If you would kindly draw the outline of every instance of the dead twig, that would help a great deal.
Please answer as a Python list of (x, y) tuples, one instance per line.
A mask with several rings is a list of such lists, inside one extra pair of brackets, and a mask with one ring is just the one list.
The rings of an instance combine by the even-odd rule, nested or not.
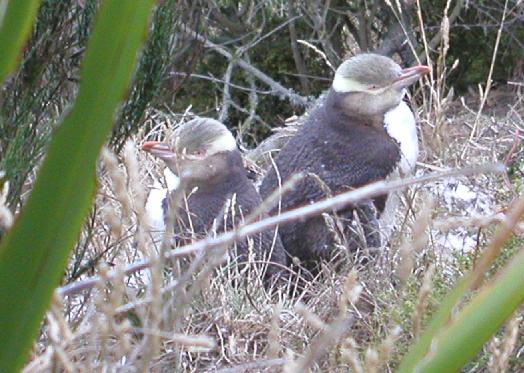
[[(501, 163), (468, 167), (399, 180), (375, 182), (366, 186), (325, 199), (319, 201), (313, 204), (284, 212), (279, 215), (266, 218), (250, 224), (240, 224), (236, 230), (224, 233), (215, 237), (210, 237), (165, 253), (165, 260), (192, 255), (202, 251), (230, 244), (244, 238), (267, 230), (282, 224), (286, 224), (318, 215), (324, 212), (336, 211), (356, 202), (394, 191), (400, 190), (412, 185), (425, 183), (448, 177), (468, 176), (481, 173), (501, 173), (506, 171)], [(69, 296), (94, 287), (101, 280), (97, 276), (61, 287), (56, 290), (59, 296)], [(153, 264), (147, 259), (128, 265), (123, 271), (126, 276), (149, 267)], [(115, 276), (115, 272), (108, 272), (106, 278), (110, 279)]]
[(244, 60), (233, 54), (221, 46), (213, 43), (201, 35), (198, 34), (187, 27), (182, 28), (187, 34), (204, 44), (204, 46), (213, 50), (225, 57), (230, 61), (234, 61), (239, 67), (245, 70), (270, 87), (280, 98), (288, 98), (294, 105), (306, 107), (308, 103), (308, 99), (286, 88), (276, 81), (271, 78), (255, 67)]
[(496, 60), (497, 55), (500, 41), (502, 35), (502, 31), (504, 27), (506, 17), (508, 4), (508, 0), (505, 0), (503, 13), (496, 39), (491, 62), (490, 68), (486, 82), (486, 86), (482, 93), (480, 106), (477, 112), (473, 126), (473, 128), (470, 134), (469, 139), (465, 144), (462, 153), (462, 157), (464, 157), (470, 143), (474, 138), (477, 131), (478, 123), (484, 107), (491, 88), (492, 82), (492, 77)]
[(260, 360), (252, 362), (242, 364), (231, 367), (225, 368), (220, 369), (208, 370), (207, 373), (238, 373), (256, 370), (259, 371), (266, 368), (280, 366), (285, 365), (288, 361), (287, 359), (280, 358), (276, 359), (270, 359)]

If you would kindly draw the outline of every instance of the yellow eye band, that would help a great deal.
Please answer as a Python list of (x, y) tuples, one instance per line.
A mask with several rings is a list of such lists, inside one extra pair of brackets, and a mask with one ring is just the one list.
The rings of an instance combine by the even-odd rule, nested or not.
[(368, 86), (346, 77), (336, 74), (333, 81), (332, 86), (334, 90), (341, 93), (358, 92), (365, 92), (369, 94), (376, 95), (381, 93), (385, 91), (387, 87), (373, 89)]
[(226, 132), (214, 140), (209, 146), (207, 150), (208, 154), (213, 154), (224, 151), (231, 151), (237, 149), (236, 141), (230, 132)]

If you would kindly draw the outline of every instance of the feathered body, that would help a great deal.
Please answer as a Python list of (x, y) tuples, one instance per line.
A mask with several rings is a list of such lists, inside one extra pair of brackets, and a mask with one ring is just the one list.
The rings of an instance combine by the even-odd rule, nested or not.
[[(276, 167), (270, 167), (261, 184), (260, 193), (264, 198), (279, 187), (279, 179), (283, 183), (293, 174), (301, 172), (307, 175), (294, 190), (282, 196), (281, 207), (282, 211), (311, 203), (327, 196), (326, 186), (330, 194), (337, 194), (386, 178), (400, 168), (407, 170), (413, 167), (419, 152), (413, 114), (402, 99), (405, 95), (405, 88), (429, 70), (425, 65), (403, 70), (389, 58), (371, 54), (363, 54), (344, 62), (337, 70), (332, 86), (322, 104), (313, 109), (296, 135), (287, 142), (275, 160)], [(323, 217), (314, 217), (280, 227), (281, 239), (287, 252), (292, 256), (296, 256), (309, 268), (321, 259), (328, 259), (333, 256), (334, 240), (333, 227), (328, 226)], [(362, 225), (365, 238), (364, 246), (373, 247), (381, 245), (377, 216), (384, 208), (387, 196), (381, 196), (371, 201), (364, 201), (337, 212), (335, 220), (341, 221), (341, 233), (350, 243), (355, 236), (352, 225), (356, 213)], [(271, 214), (279, 212), (275, 208)], [(345, 246), (353, 249), (351, 244)]]
[[(238, 150), (217, 154), (224, 167), (220, 168), (221, 172), (210, 179), (205, 183), (186, 190), (186, 197), (175, 207), (177, 219), (175, 226), (175, 230), (180, 239), (187, 239), (194, 234), (200, 239), (215, 229), (218, 234), (225, 231), (230, 231), (244, 221), (261, 203), (261, 199), (251, 180), (249, 180), (243, 165), (241, 155)], [(269, 230), (241, 240), (235, 244), (235, 250), (240, 260), (246, 260), (250, 248), (259, 260), (268, 260), (282, 265), (286, 265), (286, 257), (279, 237), (274, 230)], [(264, 216), (257, 216), (254, 220), (258, 220)]]
[[(399, 144), (388, 135), (384, 127), (348, 117), (338, 106), (337, 92), (331, 91), (323, 105), (315, 109), (297, 135), (291, 139), (280, 152), (275, 162), (278, 174), (274, 167), (270, 169), (262, 181), (260, 192), (263, 197), (268, 196), (278, 185), (278, 178), (285, 180), (295, 173), (304, 172), (309, 175), (292, 191), (282, 197), (281, 210), (286, 210), (313, 202), (327, 196), (325, 189), (318, 179), (310, 175), (317, 175), (334, 195), (384, 178), (394, 170), (400, 159)], [(320, 258), (329, 258), (333, 242), (332, 236), (322, 217), (314, 217), (301, 222), (297, 222), (279, 227), (284, 246), (291, 256), (296, 256), (304, 261), (316, 261)], [(353, 206), (338, 212), (338, 217), (349, 221), (353, 220)], [(367, 224), (370, 229), (376, 228), (376, 224), (364, 214), (360, 217), (363, 224)], [(367, 238), (377, 244), (376, 232), (370, 231)], [(373, 209), (368, 201), (361, 204), (361, 208), (369, 211)], [(345, 224), (346, 228), (344, 233), (348, 236), (355, 235), (350, 230), (350, 224)]]
[[(180, 177), (180, 184), (163, 203), (166, 224), (172, 218), (176, 237), (179, 242), (186, 243), (193, 239), (203, 238), (214, 230), (218, 233), (231, 230), (243, 222), (261, 203), (260, 195), (247, 175), (240, 152), (232, 135), (222, 123), (209, 118), (197, 118), (178, 128), (175, 132), (174, 145), (156, 142), (148, 142), (143, 145), (143, 149), (164, 160), (170, 170)], [(286, 256), (280, 239), (275, 230), (269, 230), (238, 241), (230, 252), (240, 262), (246, 261), (251, 252), (258, 261), (270, 261), (274, 265), (269, 265), (267, 273), (270, 277), (286, 264)], [(264, 216), (253, 216), (253, 222)]]

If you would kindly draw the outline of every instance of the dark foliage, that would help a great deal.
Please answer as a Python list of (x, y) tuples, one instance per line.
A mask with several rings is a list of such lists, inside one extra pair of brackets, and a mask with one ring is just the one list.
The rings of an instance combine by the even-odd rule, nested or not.
[[(157, 7), (153, 16), (149, 36), (141, 56), (139, 66), (136, 72), (130, 96), (123, 106), (118, 120), (115, 125), (110, 143), (116, 150), (120, 150), (129, 136), (136, 132), (142, 122), (142, 118), (146, 109), (150, 106), (161, 103), (160, 94), (170, 66), (177, 65), (184, 71), (192, 68), (198, 54), (198, 49), (180, 29), (187, 27), (191, 29), (198, 29), (202, 15), (198, 2), (171, 0), (166, 0)], [(192, 43), (193, 48), (189, 48)]]
[[(346, 56), (362, 50), (369, 50), (395, 56), (407, 66), (416, 60), (415, 55), (425, 56), (415, 2), (401, 2), (402, 9), (391, 8), (385, 1), (331, 1), (328, 8), (323, 1), (212, 1), (166, 0), (158, 3), (153, 15), (148, 40), (144, 48), (129, 96), (116, 119), (110, 143), (117, 151), (143, 125), (145, 112), (151, 108), (183, 113), (190, 106), (193, 112), (218, 118), (239, 135), (245, 144), (254, 145), (267, 135), (271, 127), (280, 126), (286, 117), (303, 112), (304, 107), (291, 102), (282, 92), (239, 65), (240, 59), (290, 91), (312, 100), (328, 87), (332, 72), (327, 62), (336, 67)], [(43, 0), (35, 28), (23, 54), (20, 68), (4, 85), (0, 93), (0, 165), (11, 185), (9, 203), (12, 208), (19, 206), (27, 179), (44, 152), (57, 118), (64, 114), (75, 96), (79, 75), (78, 71), (98, 0)], [(458, 58), (460, 62), (448, 82), (462, 92), (485, 81), (490, 65), (496, 38), (503, 11), (503, 2), (488, 0), (480, 2), (455, 2), (447, 12), (450, 18), (450, 48), (448, 54), (449, 66)], [(521, 77), (524, 33), (522, 5), (515, 0), (508, 0), (508, 7), (493, 76), (495, 81), (502, 82)], [(425, 32), (430, 50), (436, 49), (440, 41), (441, 20), (447, 1), (421, 1)], [(232, 56), (227, 58), (205, 43), (208, 40)]]
[(55, 120), (61, 115), (74, 96), (78, 77), (78, 68), (96, 7), (96, 0), (87, 0), (83, 6), (78, 6), (77, 1), (46, 0), (41, 6), (32, 36), (24, 51), (20, 69), (8, 79), (1, 92), (0, 101), (0, 169), (4, 169), (11, 186), (8, 201), (13, 208), (19, 203), (25, 180), (40, 158), (50, 137)]

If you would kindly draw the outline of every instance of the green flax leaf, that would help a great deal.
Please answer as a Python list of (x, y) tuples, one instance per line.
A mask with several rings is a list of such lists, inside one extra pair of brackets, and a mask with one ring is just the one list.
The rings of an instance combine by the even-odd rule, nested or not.
[(426, 373), (459, 372), (461, 368), (479, 352), (482, 347), (524, 301), (524, 251), (522, 250), (493, 282), (481, 290), (457, 315), (453, 317), (453, 321), (443, 327), (433, 338), (430, 351), (422, 359), (414, 360), (405, 359), (399, 368), (399, 372), (422, 372)]
[(89, 41), (81, 76), (80, 90), (75, 104), (54, 135), (44, 162), (40, 170), (31, 195), (13, 228), (3, 240), (0, 246), (0, 294), (2, 298), (0, 310), (0, 372), (17, 372), (25, 361), (56, 286), (60, 283), (70, 250), (74, 245), (90, 207), (95, 191), (95, 165), (99, 152), (111, 129), (113, 114), (124, 94), (135, 65), (137, 51), (145, 38), (153, 0), (103, 0), (101, 4), (93, 32)]
[(0, 0), (0, 45), (1, 49), (0, 58), (0, 83), (2, 83), (8, 74), (11, 73), (17, 64), (17, 59), (26, 40), (29, 36), (31, 29), (40, 1), (38, 0)]
[[(403, 358), (400, 366), (398, 370), (399, 373), (405, 373), (417, 371), (420, 364), (434, 354), (435, 341), (450, 327), (457, 327), (454, 323), (456, 319), (454, 309), (465, 296), (480, 283), (484, 275), (496, 257), (505, 243), (512, 233), (512, 225), (516, 224), (524, 214), (524, 199), (519, 199), (510, 210), (508, 214), (508, 224), (501, 224), (498, 229), (475, 268), (458, 281), (456, 286), (452, 290), (444, 299), (420, 338), (410, 349), (407, 355)], [(499, 307), (495, 303), (493, 307)]]

